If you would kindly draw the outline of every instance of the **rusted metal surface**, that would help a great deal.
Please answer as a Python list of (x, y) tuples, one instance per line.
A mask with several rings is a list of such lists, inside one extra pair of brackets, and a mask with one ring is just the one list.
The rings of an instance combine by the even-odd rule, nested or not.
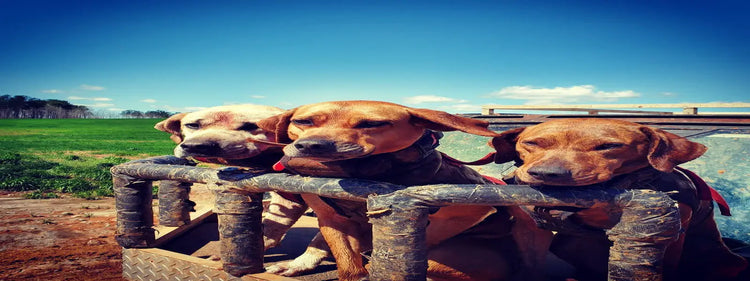
[(385, 183), (354, 179), (318, 178), (284, 174), (264, 174), (260, 171), (250, 171), (233, 168), (213, 169), (188, 166), (189, 162), (169, 155), (130, 162), (112, 167), (117, 199), (118, 218), (117, 239), (123, 247), (146, 247), (153, 243), (150, 193), (150, 181), (164, 179), (184, 182), (207, 183), (217, 193), (216, 210), (220, 215), (220, 229), (223, 249), (222, 256), (227, 272), (234, 275), (262, 271), (262, 229), (260, 217), (260, 193), (273, 190), (295, 193), (311, 193), (333, 198), (367, 202), (374, 233), (371, 266), (371, 280), (424, 280), (426, 276), (426, 261), (427, 251), (425, 241), (426, 216), (430, 208), (452, 205), (518, 205), (590, 207), (596, 204), (610, 204), (622, 210), (622, 220), (607, 233), (615, 245), (611, 248), (610, 275), (611, 280), (658, 280), (662, 277), (660, 260), (666, 244), (677, 235), (680, 226), (675, 203), (664, 193), (645, 190), (623, 189), (633, 183), (624, 181), (607, 188), (537, 188), (521, 185), (435, 185), (406, 187)]
[(368, 214), (373, 227), (373, 242), (374, 248), (370, 260), (370, 280), (425, 280), (427, 267), (427, 256), (428, 250), (425, 242), (426, 237), (427, 217), (429, 213), (429, 207), (419, 200), (410, 196), (390, 196), (378, 201), (375, 197), (368, 200)]
[(615, 202), (617, 206), (621, 207), (622, 215), (619, 223), (607, 231), (608, 238), (614, 243), (610, 248), (608, 268), (608, 279), (614, 281), (637, 280), (653, 281), (662, 280), (662, 274), (663, 267), (662, 260), (667, 246), (679, 236), (680, 226), (680, 218), (674, 201), (663, 193), (650, 190), (635, 190), (631, 193), (625, 193), (618, 196)]
[(262, 193), (239, 193), (220, 188), (212, 188), (216, 196), (214, 212), (218, 214), (218, 227), (221, 246), (221, 254), (224, 271), (234, 276), (240, 276), (251, 273), (263, 272), (263, 254), (264, 245), (263, 241), (262, 214), (263, 209), (262, 202)]
[[(152, 208), (152, 182), (153, 178), (142, 177), (137, 173), (118, 172), (127, 165), (117, 165), (111, 169), (113, 180), (117, 218), (117, 228), (115, 238), (121, 246), (128, 248), (143, 248), (152, 246), (155, 241), (155, 235), (153, 227), (153, 220), (154, 216)], [(151, 167), (144, 170), (159, 169), (167, 170), (171, 167), (181, 167), (192, 168), (193, 162), (172, 156), (163, 156), (131, 161), (125, 164), (144, 165)]]
[(130, 248), (149, 247), (155, 242), (155, 236), (153, 228), (152, 193), (152, 182), (139, 180), (125, 175), (113, 175), (114, 190), (116, 201), (117, 223), (115, 239), (121, 246)]
[(193, 210), (194, 203), (189, 200), (189, 194), (192, 183), (188, 183), (176, 181), (163, 180), (159, 182), (158, 189), (159, 187), (158, 198), (159, 203), (158, 205), (159, 209), (158, 213), (159, 220), (159, 224), (165, 226), (176, 227), (184, 225), (190, 222), (190, 211)]
[[(664, 193), (647, 190), (631, 190), (615, 188), (536, 188), (520, 185), (495, 186), (481, 185), (432, 185), (413, 187), (382, 196), (372, 197), (367, 200), (372, 219), (374, 236), (374, 248), (371, 261), (371, 276), (373, 280), (424, 280), (426, 276), (426, 263), (421, 260), (427, 254), (426, 249), (414, 245), (424, 245), (423, 241), (411, 240), (424, 236), (425, 226), (409, 219), (422, 217), (426, 206), (471, 205), (488, 205), (501, 206), (513, 205), (564, 206), (586, 208), (596, 204), (609, 203), (622, 210), (622, 220), (607, 233), (615, 245), (611, 248), (609, 267), (609, 280), (661, 280), (663, 267), (660, 261), (667, 244), (676, 238), (680, 229), (679, 218), (675, 202)], [(404, 254), (393, 250), (409, 250), (409, 257), (413, 257), (408, 264), (399, 259)], [(405, 225), (393, 225), (393, 220)]]

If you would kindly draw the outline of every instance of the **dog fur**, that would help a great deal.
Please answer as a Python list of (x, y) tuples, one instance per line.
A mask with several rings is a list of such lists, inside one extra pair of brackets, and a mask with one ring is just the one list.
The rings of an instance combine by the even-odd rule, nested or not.
[[(170, 138), (178, 144), (173, 151), (177, 157), (191, 157), (201, 161), (235, 166), (269, 168), (284, 155), (279, 148), (256, 142), (247, 142), (248, 138), (264, 141), (271, 141), (275, 139), (275, 134), (258, 128), (257, 121), (284, 112), (279, 108), (261, 105), (244, 104), (213, 107), (190, 113), (178, 113), (156, 124), (154, 128), (171, 134)], [(275, 192), (270, 192), (271, 198), (268, 207), (263, 216), (264, 236), (264, 245), (266, 250), (278, 245), (288, 230), (309, 207), (300, 200), (291, 200)], [(288, 276), (298, 275), (313, 270), (331, 253), (320, 235), (316, 235), (304, 253), (290, 262), (280, 263), (268, 267), (267, 272)]]
[[(312, 176), (351, 177), (383, 181), (404, 185), (413, 185), (439, 183), (488, 183), (477, 173), (466, 166), (446, 163), (446, 159), (438, 152), (428, 154), (429, 159), (420, 160), (420, 149), (414, 149), (415, 144), (431, 133), (427, 131), (458, 131), (485, 136), (496, 136), (495, 132), (489, 130), (487, 122), (432, 110), (411, 108), (396, 104), (376, 101), (338, 101), (304, 105), (281, 114), (258, 122), (260, 128), (275, 132), (279, 142), (292, 142), (283, 149), (288, 160), (285, 166), (296, 173)], [(510, 239), (510, 216), (505, 209), (486, 206), (451, 206), (443, 208), (429, 216), (430, 223), (427, 228), (427, 242), (429, 249), (428, 276), (434, 280), (503, 280), (510, 276), (514, 259), (510, 252), (494, 249)], [(371, 227), (367, 221), (364, 203), (341, 200), (331, 200), (308, 194), (302, 196), (318, 216), (321, 233), (328, 243), (336, 260), (340, 280), (358, 280), (367, 278), (367, 271), (359, 254), (371, 248)], [(483, 235), (496, 237), (491, 239), (476, 238)]]
[[(664, 259), (665, 277), (669, 280), (726, 280), (735, 276), (747, 266), (747, 261), (731, 252), (722, 241), (713, 216), (713, 201), (699, 199), (694, 184), (681, 173), (675, 170), (676, 165), (696, 159), (706, 151), (706, 147), (663, 130), (625, 121), (593, 118), (555, 120), (528, 127), (509, 130), (494, 138), (490, 143), (498, 152), (497, 163), (516, 161), (519, 165), (514, 174), (516, 182), (551, 188), (555, 186), (573, 186), (580, 187), (608, 182), (614, 178), (625, 177), (634, 173), (653, 173), (655, 177), (650, 185), (667, 189), (681, 186), (674, 198), (678, 201), (683, 231), (678, 240), (668, 246)], [(536, 249), (522, 249), (522, 251), (545, 251), (549, 244), (553, 252), (577, 268), (580, 280), (606, 280), (608, 250), (610, 243), (602, 231), (598, 235), (582, 237), (558, 232), (552, 241), (539, 243)], [(594, 207), (577, 211), (569, 217), (571, 221), (589, 228), (604, 229), (611, 228), (618, 218), (607, 209)]]

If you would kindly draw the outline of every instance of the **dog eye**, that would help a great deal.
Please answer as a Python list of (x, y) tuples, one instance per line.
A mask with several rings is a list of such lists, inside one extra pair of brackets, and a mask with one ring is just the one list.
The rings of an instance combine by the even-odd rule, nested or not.
[(367, 120), (359, 123), (353, 128), (373, 128), (385, 126), (390, 125), (391, 123), (387, 121), (371, 121)]
[(602, 150), (608, 150), (622, 147), (626, 144), (620, 143), (606, 143), (597, 146), (593, 149), (601, 151)]
[(539, 146), (539, 144), (537, 142), (533, 141), (523, 141), (522, 144), (528, 146)]
[(253, 131), (259, 128), (257, 125), (257, 124), (250, 122), (244, 122), (238, 129), (238, 130), (249, 131)]
[(198, 123), (188, 123), (184, 125), (186, 126), (185, 127), (189, 129), (193, 129), (195, 130), (200, 128), (200, 124)]
[(296, 119), (291, 121), (294, 124), (300, 126), (311, 126), (313, 125), (313, 121), (309, 119)]

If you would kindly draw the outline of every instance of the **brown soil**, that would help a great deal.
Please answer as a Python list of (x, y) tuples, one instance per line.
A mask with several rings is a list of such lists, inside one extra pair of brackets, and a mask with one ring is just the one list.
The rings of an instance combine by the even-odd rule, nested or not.
[(121, 257), (121, 249), (114, 239), (116, 223), (113, 197), (99, 200), (88, 200), (64, 196), (58, 199), (23, 199), (23, 193), (13, 192), (1, 192), (0, 197), (0, 280), (122, 280)]

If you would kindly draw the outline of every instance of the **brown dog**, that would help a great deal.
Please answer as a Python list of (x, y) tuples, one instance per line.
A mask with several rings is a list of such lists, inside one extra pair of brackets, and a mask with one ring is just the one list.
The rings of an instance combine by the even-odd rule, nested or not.
[[(642, 178), (635, 188), (649, 188), (664, 191), (675, 191), (672, 196), (679, 204), (683, 232), (678, 240), (668, 246), (664, 262), (666, 278), (676, 280), (723, 280), (735, 276), (747, 266), (747, 261), (732, 253), (723, 243), (713, 217), (713, 202), (710, 197), (700, 196), (705, 192), (696, 181), (682, 172), (675, 170), (676, 165), (698, 158), (706, 151), (706, 147), (702, 145), (665, 131), (626, 121), (593, 118), (589, 119), (563, 119), (551, 121), (529, 127), (510, 130), (493, 139), (491, 144), (498, 152), (497, 163), (515, 160), (520, 164), (514, 174), (516, 182), (544, 186), (583, 186), (606, 183), (611, 180), (638, 174)], [(611, 228), (618, 220), (617, 216), (602, 208), (591, 208), (575, 211), (566, 220), (592, 231), (584, 235), (558, 232), (551, 246), (553, 252), (577, 268), (580, 279), (605, 280), (606, 276), (609, 243), (602, 229)]]
[[(288, 159), (282, 161), (287, 169), (300, 174), (315, 176), (350, 177), (382, 181), (408, 186), (441, 183), (490, 183), (475, 171), (463, 165), (452, 162), (434, 149), (441, 134), (430, 131), (460, 131), (483, 136), (494, 136), (487, 122), (453, 115), (439, 111), (411, 108), (391, 103), (372, 101), (339, 101), (305, 105), (259, 122), (260, 128), (276, 132), (279, 142), (292, 142), (283, 149)], [(442, 208), (430, 216), (427, 231), (427, 243), (430, 248), (428, 276), (434, 280), (503, 280), (511, 274), (513, 258), (512, 251), (504, 251), (512, 241), (510, 237), (510, 218), (505, 209), (486, 206), (452, 206)], [(318, 216), (321, 232), (328, 243), (336, 260), (340, 280), (358, 280), (368, 277), (360, 253), (371, 249), (371, 227), (367, 222), (364, 203), (327, 199), (307, 194), (302, 196)]]
[[(213, 107), (195, 112), (176, 114), (156, 124), (155, 128), (172, 134), (170, 138), (178, 144), (173, 153), (179, 157), (191, 157), (199, 161), (246, 167), (256, 167), (268, 169), (284, 155), (278, 147), (256, 142), (248, 142), (247, 138), (262, 141), (270, 141), (275, 139), (274, 133), (259, 129), (256, 123), (260, 120), (284, 112), (279, 108), (261, 105), (244, 104)], [(304, 202), (292, 195), (270, 192), (271, 198), (269, 206), (263, 217), (265, 250), (277, 245), (289, 229), (308, 208)], [(297, 275), (311, 270), (318, 266), (323, 259), (329, 256), (329, 250), (323, 239), (318, 235), (302, 255), (289, 262), (270, 266), (266, 271), (286, 276)]]

